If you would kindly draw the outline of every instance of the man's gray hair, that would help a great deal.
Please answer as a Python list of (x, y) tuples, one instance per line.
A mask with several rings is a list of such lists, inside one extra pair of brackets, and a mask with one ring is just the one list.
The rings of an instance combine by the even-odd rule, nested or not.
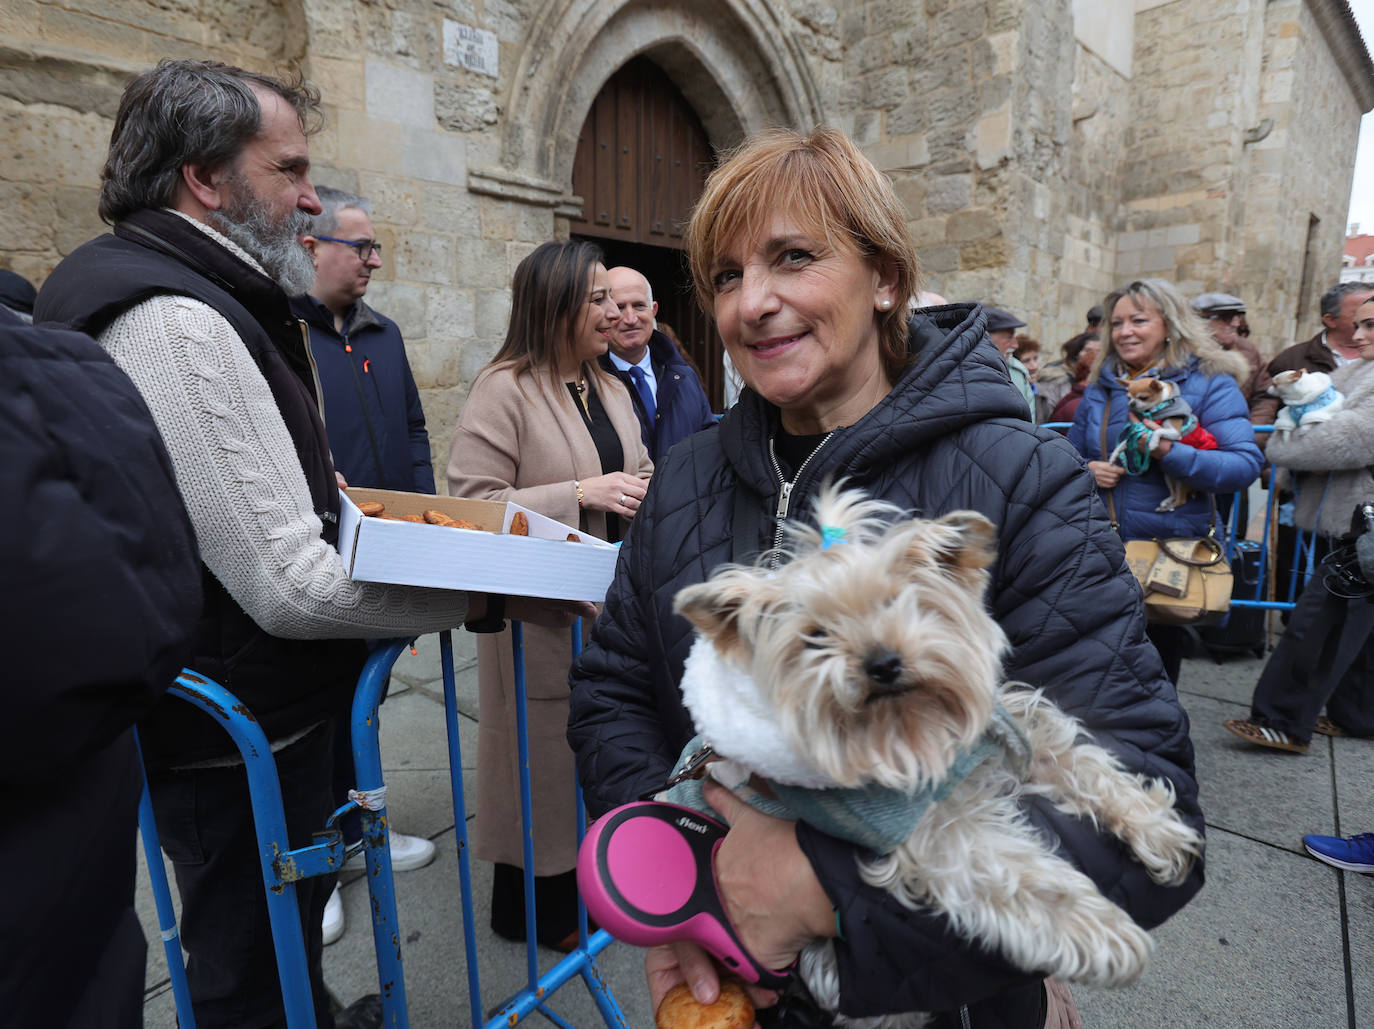
[(1320, 312), (1322, 316), (1330, 315), (1338, 316), (1345, 296), (1355, 293), (1369, 293), (1374, 292), (1374, 283), (1351, 281), (1336, 284), (1322, 294), (1320, 302)]
[(284, 80), (213, 61), (166, 60), (131, 80), (122, 95), (104, 167), (98, 210), (102, 220), (113, 224), (137, 210), (174, 206), (184, 164), (192, 163), (214, 168), (233, 162), (261, 128), (262, 110), (254, 89), (280, 96), (296, 111), (303, 133), (311, 135), (321, 127), (320, 93), (297, 76)]
[(338, 231), (338, 213), (345, 209), (357, 209), (370, 216), (373, 210), (370, 199), (342, 190), (326, 186), (319, 186), (315, 189), (322, 208), (321, 214), (311, 216), (311, 227), (308, 234), (315, 236), (330, 236)]

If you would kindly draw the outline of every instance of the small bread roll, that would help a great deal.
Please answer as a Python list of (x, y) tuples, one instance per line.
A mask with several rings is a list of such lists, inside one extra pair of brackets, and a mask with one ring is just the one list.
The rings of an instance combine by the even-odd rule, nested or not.
[(359, 510), (364, 516), (377, 517), (382, 515), (385, 509), (384, 504), (377, 501), (363, 501), (358, 506)]
[(456, 525), (455, 520), (443, 512), (436, 509), (427, 509), (422, 512), (423, 520), (428, 523), (452, 527)]
[(523, 512), (517, 511), (513, 517), (510, 526), (509, 533), (513, 535), (528, 536), (529, 529), (527, 516)]
[(573, 533), (568, 533), (565, 540), (569, 542), (580, 543), (581, 541), (580, 537), (577, 534)]
[(671, 989), (660, 1004), (655, 1016), (657, 1029), (753, 1029), (755, 1012), (753, 1005), (744, 987), (735, 980), (723, 980), (717, 1002), (705, 1006), (696, 1001), (685, 984), (679, 984)]
[(399, 520), (414, 523), (425, 523), (425, 519), (421, 515), (413, 514), (405, 514), (399, 517)]

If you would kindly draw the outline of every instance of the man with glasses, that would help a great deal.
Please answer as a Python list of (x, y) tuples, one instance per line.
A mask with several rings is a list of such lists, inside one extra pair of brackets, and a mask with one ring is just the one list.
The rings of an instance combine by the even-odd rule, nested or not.
[[(376, 243), (369, 199), (322, 185), (316, 191), (321, 207), (301, 241), (313, 258), (317, 275), (308, 295), (293, 298), (291, 307), (307, 328), (322, 392), (326, 432), (335, 467), (349, 485), (435, 494), (430, 446), (422, 406), (398, 326), (363, 302), (373, 272), (381, 266), (381, 244)], [(436, 848), (431, 841), (392, 830), (389, 835), (393, 871), (423, 868), (435, 858)], [(352, 750), (346, 734), (335, 739), (335, 789), (337, 803), (343, 804), (354, 781)], [(323, 944), (334, 943), (345, 931), (344, 907), (337, 882), (323, 911)], [(343, 819), (342, 829), (348, 845), (361, 839), (361, 818), (355, 813)], [(361, 867), (361, 855), (355, 855), (347, 867)], [(339, 713), (347, 725), (348, 710)]]
[(317, 189), (322, 211), (310, 219), (310, 228), (301, 241), (313, 256), (316, 278), (308, 294), (292, 300), (293, 311), (306, 323), (323, 393), (326, 430), (335, 466), (350, 485), (429, 493), (436, 492), (431, 453), (422, 406), (399, 327), (363, 301), (373, 272), (382, 266), (381, 244), (376, 243), (368, 199), (322, 185)]

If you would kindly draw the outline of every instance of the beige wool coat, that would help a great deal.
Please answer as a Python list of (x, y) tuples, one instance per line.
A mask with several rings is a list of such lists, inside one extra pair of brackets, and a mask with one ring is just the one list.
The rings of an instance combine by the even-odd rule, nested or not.
[[(512, 501), (605, 539), (606, 514), (578, 508), (574, 482), (603, 474), (595, 445), (567, 389), (527, 373), (518, 378), (508, 369), (488, 369), (478, 377), (462, 410), (450, 450), (447, 472), (450, 496)], [(576, 864), (575, 771), (573, 756), (566, 739), (571, 651), (570, 632), (525, 624), (524, 633), (535, 874), (545, 876), (568, 872)], [(509, 630), (478, 638), (479, 714), (475, 856), (523, 868), (511, 635)], [(589, 378), (589, 388), (596, 389), (621, 442), (625, 472), (646, 478), (653, 469), (629, 395), (621, 383), (608, 376)]]

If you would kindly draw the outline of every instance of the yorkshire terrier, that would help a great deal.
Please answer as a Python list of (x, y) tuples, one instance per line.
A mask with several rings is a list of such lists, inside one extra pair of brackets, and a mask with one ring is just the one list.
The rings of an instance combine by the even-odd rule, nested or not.
[[(1129, 409), (1135, 422), (1143, 424), (1148, 431), (1143, 437), (1133, 437), (1124, 433), (1107, 463), (1125, 463), (1123, 459), (1127, 446), (1139, 446), (1138, 439), (1146, 439), (1145, 451), (1151, 451), (1157, 447), (1161, 439), (1186, 442), (1201, 449), (1215, 449), (1216, 441), (1206, 430), (1201, 428), (1189, 404), (1180, 394), (1177, 386), (1172, 381), (1151, 377), (1135, 378), (1117, 377), (1126, 390)], [(1158, 513), (1171, 512), (1188, 501), (1193, 491), (1184, 482), (1165, 476), (1169, 494), (1156, 508)]]
[[(708, 766), (711, 775), (742, 794), (779, 800), (804, 821), (868, 846), (880, 856), (862, 863), (863, 879), (892, 893), (905, 907), (942, 911), (961, 936), (997, 952), (1020, 970), (1110, 987), (1129, 983), (1145, 970), (1153, 946), (1149, 935), (1077, 868), (1052, 851), (1023, 810), (1025, 798), (1038, 797), (1119, 837), (1157, 883), (1180, 884), (1203, 849), (1203, 840), (1177, 813), (1170, 783), (1131, 773), (1038, 690), (1002, 681), (1001, 660), (1009, 642), (982, 602), (996, 553), (993, 524), (976, 512), (958, 511), (936, 520), (908, 519), (897, 507), (827, 485), (814, 505), (820, 529), (788, 524), (791, 546), (751, 567), (727, 566), (703, 584), (682, 589), (674, 605), (699, 631), (682, 678), (683, 696), (699, 732), (723, 760)], [(818, 940), (801, 954), (799, 973), (822, 1008), (838, 1013), (838, 979), (833, 944)], [(836, 1023), (890, 1029), (922, 1026), (929, 1016), (917, 1012)]]

